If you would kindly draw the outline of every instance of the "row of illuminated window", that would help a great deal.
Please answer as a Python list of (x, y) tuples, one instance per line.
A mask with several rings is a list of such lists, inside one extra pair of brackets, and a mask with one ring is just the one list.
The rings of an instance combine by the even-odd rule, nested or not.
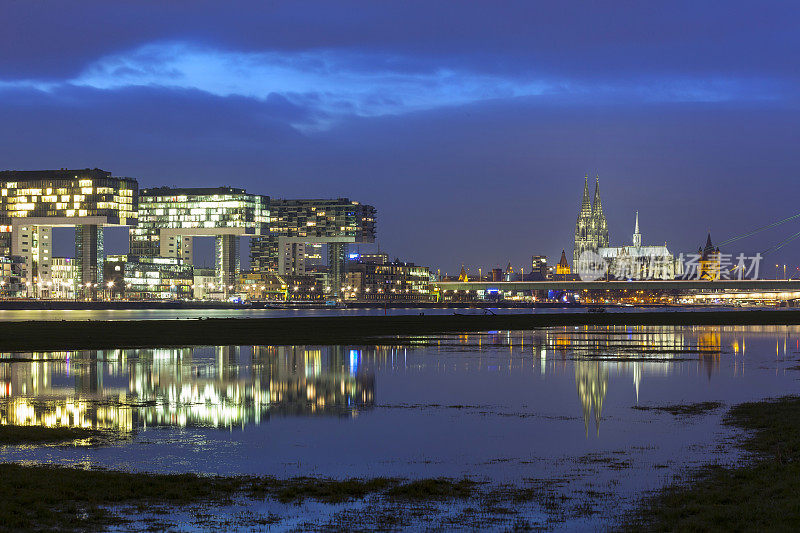
[(183, 215), (188, 214), (205, 216), (211, 214), (242, 213), (249, 211), (237, 205), (233, 206), (227, 206), (223, 204), (216, 204), (212, 206), (187, 208), (179, 206), (169, 206), (169, 208), (146, 209), (142, 209), (144, 215), (150, 216), (177, 215)]
[(133, 189), (117, 189), (113, 187), (102, 186), (94, 188), (90, 186), (86, 186), (63, 188), (35, 188), (15, 189), (7, 184), (5, 188), (0, 189), (0, 195), (5, 196), (9, 196), (9, 188), (11, 188), (16, 195), (31, 196), (58, 195), (63, 195), (72, 194), (79, 189), (82, 194), (117, 194), (128, 199), (127, 201), (132, 200), (133, 194)]
[[(32, 195), (23, 195), (5, 198), (4, 201), (9, 204), (32, 203), (37, 203), (37, 201), (54, 203), (57, 202), (66, 202), (73, 201), (78, 202), (86, 200), (86, 195), (82, 194), (68, 195), (70, 194), (58, 195), (53, 194), (40, 196)], [(107, 202), (111, 200), (116, 203), (129, 205), (133, 203), (131, 197), (113, 196), (100, 199)]]
[(144, 216), (140, 216), (142, 223), (146, 226), (150, 224), (155, 227), (162, 226), (166, 224), (186, 222), (187, 223), (197, 223), (213, 221), (214, 222), (222, 222), (226, 221), (233, 222), (247, 222), (247, 220), (242, 214), (229, 214), (225, 215), (195, 216), (187, 215), (183, 216), (177, 215), (160, 217), (156, 220)]
[(194, 196), (191, 200), (186, 196), (161, 197), (143, 196), (140, 199), (142, 203), (153, 204), (163, 203), (169, 205), (178, 203), (195, 204), (215, 204), (221, 202), (235, 202), (244, 205), (262, 206), (262, 203), (255, 198), (238, 196), (224, 195), (213, 195), (209, 196)]
[(139, 204), (139, 208), (142, 213), (149, 216), (162, 216), (166, 214), (195, 214), (235, 212), (246, 213), (251, 213), (255, 216), (269, 216), (269, 211), (254, 210), (250, 207), (241, 205), (234, 203), (218, 203), (204, 206), (175, 204), (169, 205), (160, 205), (156, 206)]
[(282, 220), (305, 220), (309, 219), (316, 220), (325, 219), (330, 220), (345, 219), (349, 218), (352, 219), (357, 218), (353, 215), (347, 215), (343, 213), (332, 214), (327, 216), (323, 214), (317, 215), (312, 213), (308, 214), (305, 213), (301, 214), (292, 213), (286, 214), (279, 211), (272, 211), (273, 217)]
[[(107, 210), (99, 209), (59, 209), (58, 211), (52, 210), (48, 210), (40, 215), (46, 216), (61, 217), (75, 217), (98, 216), (109, 216)], [(27, 209), (21, 207), (8, 213), (9, 217), (20, 218), (27, 217), (32, 212), (37, 212), (32, 206)], [(128, 218), (137, 218), (138, 213), (134, 211), (120, 211), (115, 212), (121, 219)]]
[[(57, 210), (66, 210), (70, 209), (77, 210), (88, 207), (92, 207), (97, 210), (118, 210), (122, 211), (131, 210), (131, 206), (114, 202), (97, 202), (94, 206), (90, 203), (86, 205), (80, 202), (74, 202), (70, 203), (62, 202), (57, 202), (49, 208)], [(12, 205), (5, 207), (9, 211), (30, 211), (37, 210), (37, 204), (33, 203), (21, 203)], [(40, 205), (39, 210), (48, 209), (48, 206)]]
[(140, 222), (138, 228), (131, 231), (150, 232), (160, 229), (179, 229), (183, 228), (187, 229), (196, 228), (224, 228), (228, 227), (235, 228), (248, 228), (251, 222), (240, 220), (214, 221), (186, 221), (177, 220), (173, 221), (163, 222), (157, 225), (149, 226)]

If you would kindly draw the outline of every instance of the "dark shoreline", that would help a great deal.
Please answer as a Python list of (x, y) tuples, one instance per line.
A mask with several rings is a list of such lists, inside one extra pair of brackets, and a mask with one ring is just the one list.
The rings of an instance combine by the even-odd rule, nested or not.
[(413, 343), (415, 336), (502, 330), (523, 330), (548, 327), (571, 326), (704, 325), (800, 325), (800, 310), (741, 310), (680, 312), (664, 311), (589, 313), (585, 311), (534, 314), (356, 316), (159, 320), (99, 321), (38, 321), (0, 322), (0, 351), (28, 351), (129, 348), (205, 345), (375, 344), (392, 345)]
[[(485, 309), (515, 309), (562, 308), (579, 309), (587, 307), (581, 304), (567, 304), (560, 302), (524, 302), (506, 301), (492, 302), (488, 301), (462, 302), (369, 302), (349, 301), (339, 307), (328, 305), (321, 301), (290, 301), (286, 302), (258, 301), (239, 303), (222, 301), (160, 300), (156, 301), (144, 300), (119, 300), (101, 301), (15, 299), (11, 300), (0, 300), (0, 311), (21, 310), (171, 310), (176, 309), (195, 310), (210, 309), (239, 310), (244, 311), (258, 309), (288, 309), (292, 310), (315, 309), (464, 309), (468, 308)], [(636, 307), (649, 307), (654, 308), (669, 307), (665, 304), (640, 304)], [(609, 308), (620, 307), (613, 304), (604, 304)]]

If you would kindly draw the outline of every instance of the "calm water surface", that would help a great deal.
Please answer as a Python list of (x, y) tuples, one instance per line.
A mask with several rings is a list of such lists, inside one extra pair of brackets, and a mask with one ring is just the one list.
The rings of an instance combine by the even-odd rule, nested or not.
[[(43, 320), (47, 321), (76, 320), (154, 320), (216, 318), (261, 318), (284, 317), (408, 315), (410, 314), (450, 315), (454, 313), (479, 314), (489, 313), (483, 309), (469, 308), (449, 308), (445, 309), (408, 307), (401, 308), (362, 308), (340, 309), (334, 308), (310, 309), (168, 309), (62, 310), (0, 310), (0, 321), (10, 321)], [(688, 312), (709, 310), (722, 311), (736, 308), (720, 307), (694, 307), (677, 306), (673, 307), (608, 307), (606, 313), (625, 313), (657, 310), (664, 312)], [(493, 308), (490, 312), (500, 314), (532, 314), (573, 312), (588, 312), (586, 308), (567, 307), (563, 308)]]
[[(0, 460), (42, 462), (147, 471), (342, 477), (398, 476), (403, 477), (461, 476), (520, 486), (543, 479), (571, 498), (592, 495), (595, 514), (568, 516), (548, 527), (572, 529), (603, 524), (622, 508), (632, 506), (643, 491), (660, 487), (693, 466), (711, 461), (728, 462), (739, 456), (730, 444), (731, 431), (720, 424), (724, 408), (685, 418), (643, 407), (715, 401), (726, 405), (797, 392), (800, 327), (572, 327), (552, 329), (422, 337), (418, 345), (395, 347), (353, 346), (225, 346), (175, 349), (119, 350), (2, 354), (0, 366), (0, 423), (114, 428), (131, 438), (109, 446), (93, 448), (62, 446), (0, 448)], [(543, 517), (534, 509), (527, 512), (533, 523)]]

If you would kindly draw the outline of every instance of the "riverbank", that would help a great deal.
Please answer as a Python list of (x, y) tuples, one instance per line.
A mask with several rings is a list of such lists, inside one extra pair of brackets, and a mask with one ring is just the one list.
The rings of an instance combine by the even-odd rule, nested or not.
[(36, 321), (0, 322), (0, 351), (32, 351), (86, 349), (106, 349), (214, 345), (281, 345), (308, 344), (323, 345), (342, 344), (401, 345), (421, 342), (418, 336), (502, 330), (524, 330), (548, 327), (573, 326), (706, 325), (800, 325), (800, 310), (737, 310), (714, 311), (645, 311), (589, 313), (584, 310), (559, 313), (460, 315), (343, 316), (323, 317), (238, 318), (232, 319), (98, 321)]
[(795, 396), (741, 404), (730, 409), (724, 421), (727, 425), (744, 429), (751, 432), (740, 446), (750, 454), (743, 464), (733, 467), (709, 466), (696, 473), (688, 485), (677, 485), (666, 488), (645, 500), (641, 508), (627, 522), (627, 529), (638, 531), (797, 531), (800, 527), (800, 397)]
[[(98, 530), (108, 527), (169, 529), (175, 527), (249, 529), (285, 523), (286, 517), (302, 513), (319, 513), (320, 522), (306, 523), (308, 529), (368, 527), (389, 530), (418, 526), (437, 519), (452, 527), (529, 529), (528, 514), (545, 511), (537, 527), (558, 526), (566, 515), (596, 512), (584, 501), (570, 501), (553, 490), (557, 480), (518, 486), (500, 485), (469, 479), (429, 478), (411, 480), (391, 477), (336, 479), (303, 477), (279, 478), (268, 476), (210, 476), (191, 474), (158, 474), (2, 463), (0, 467), (0, 491), (7, 496), (0, 501), (4, 530), (56, 529), (61, 530)], [(724, 424), (750, 432), (738, 445), (750, 453), (737, 465), (726, 467), (711, 465), (700, 470), (686, 484), (667, 487), (646, 498), (637, 510), (623, 518), (610, 511), (608, 527), (636, 531), (689, 531), (796, 530), (800, 524), (800, 396), (738, 404), (725, 416)], [(57, 441), (71, 437), (60, 428), (37, 428), (30, 444)], [(0, 441), (20, 442), (21, 428), (0, 426)], [(254, 506), (252, 512), (238, 514), (236, 505)], [(226, 521), (218, 524), (215, 509), (223, 509)], [(329, 523), (329, 512), (339, 517)], [(702, 406), (672, 406), (696, 409)], [(347, 512), (348, 507), (362, 510)]]

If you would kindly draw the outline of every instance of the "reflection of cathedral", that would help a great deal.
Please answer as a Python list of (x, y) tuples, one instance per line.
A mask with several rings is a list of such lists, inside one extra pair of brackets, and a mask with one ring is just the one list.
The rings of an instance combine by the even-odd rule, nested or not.
[(588, 437), (591, 414), (594, 413), (596, 431), (598, 435), (603, 403), (608, 389), (608, 371), (602, 362), (596, 361), (581, 360), (575, 362), (575, 380), (577, 389), (583, 408), (583, 414), (586, 436)]
[[(575, 384), (582, 406), (586, 436), (593, 419), (598, 435), (605, 398), (611, 376), (631, 376), (637, 403), (642, 379), (646, 376), (667, 376), (672, 369), (665, 361), (676, 357), (685, 358), (688, 352), (698, 355), (698, 369), (702, 369), (710, 378), (719, 368), (721, 344), (719, 327), (696, 327), (687, 336), (685, 328), (649, 326), (642, 327), (609, 326), (594, 328), (586, 327), (578, 329), (567, 328), (549, 330), (546, 334), (546, 346), (561, 356), (565, 362), (569, 355), (574, 356)], [(544, 354), (539, 359), (544, 360)]]
[(47, 354), (48, 359), (61, 355), (65, 360), (0, 365), (0, 424), (109, 428), (127, 432), (139, 426), (160, 425), (229, 427), (259, 422), (274, 415), (352, 414), (359, 409), (372, 406), (374, 396), (374, 376), (363, 359), (371, 357), (365, 350), (346, 350), (340, 347), (309, 348), (301, 346), (276, 348), (223, 346), (206, 348), (88, 351)]

